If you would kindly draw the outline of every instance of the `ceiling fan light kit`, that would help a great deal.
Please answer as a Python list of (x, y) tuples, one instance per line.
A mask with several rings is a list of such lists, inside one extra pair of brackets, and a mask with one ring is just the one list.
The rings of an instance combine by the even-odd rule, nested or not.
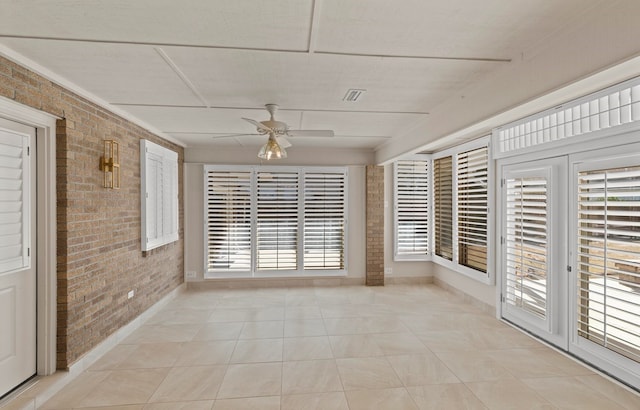
[(331, 130), (290, 130), (288, 124), (275, 120), (275, 114), (278, 108), (278, 104), (266, 104), (265, 106), (270, 115), (270, 119), (265, 121), (258, 121), (251, 119), (242, 117), (242, 119), (256, 126), (258, 134), (263, 135), (269, 135), (268, 141), (260, 150), (258, 154), (259, 158), (268, 160), (286, 158), (287, 156), (285, 149), (292, 145), (286, 137), (298, 137), (302, 136), (317, 137), (333, 137), (335, 133)]
[(263, 146), (261, 148), (258, 153), (258, 157), (266, 160), (287, 158), (286, 150), (279, 145), (274, 134), (270, 134), (267, 143)]

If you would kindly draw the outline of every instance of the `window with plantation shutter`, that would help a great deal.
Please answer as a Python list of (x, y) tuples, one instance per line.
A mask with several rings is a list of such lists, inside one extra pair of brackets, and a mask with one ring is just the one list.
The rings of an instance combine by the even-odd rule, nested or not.
[(346, 188), (345, 172), (321, 172), (305, 171), (304, 177), (304, 270), (339, 270), (344, 269), (345, 222)]
[(434, 228), (434, 251), (436, 255), (449, 260), (453, 260), (453, 160), (452, 156), (447, 156), (433, 161), (433, 176)]
[(539, 175), (519, 176), (506, 179), (506, 302), (542, 319), (546, 319), (547, 314), (548, 232), (548, 178), (542, 171)]
[(430, 230), (429, 226), (430, 208), (429, 193), (429, 172), (430, 168), (428, 159), (416, 159), (414, 160), (399, 160), (394, 163), (394, 202), (395, 250), (394, 255), (396, 260), (428, 260), (430, 256), (429, 239)]
[(0, 273), (16, 270), (30, 266), (30, 258), (28, 250), (29, 244), (30, 221), (29, 196), (29, 163), (30, 159), (28, 151), (29, 140), (27, 136), (0, 130)]
[(256, 243), (257, 257), (256, 266), (258, 270), (297, 270), (298, 218), (298, 172), (276, 171), (257, 171), (257, 190), (256, 194), (257, 206), (256, 218), (257, 222), (256, 235)]
[(256, 166), (222, 166), (210, 165), (204, 166), (206, 235), (205, 254), (206, 268), (205, 277), (252, 277), (304, 275), (331, 275), (342, 274), (346, 266), (346, 247), (347, 169), (342, 167), (328, 167), (316, 168)]
[(579, 336), (640, 363), (640, 297), (638, 291), (640, 287), (640, 166), (596, 170), (584, 169), (578, 173), (577, 255), (577, 331)]
[(457, 197), (458, 263), (482, 272), (487, 272), (487, 236), (488, 186), (488, 149), (486, 146), (481, 148), (457, 154)]
[(178, 240), (178, 153), (146, 140), (141, 140), (140, 145), (141, 153), (140, 158), (141, 170), (142, 240), (142, 250), (147, 251), (172, 242)]
[(206, 256), (207, 272), (249, 272), (251, 268), (251, 243), (252, 215), (251, 202), (252, 198), (251, 177), (251, 171), (226, 171), (206, 170), (205, 175), (205, 190)]

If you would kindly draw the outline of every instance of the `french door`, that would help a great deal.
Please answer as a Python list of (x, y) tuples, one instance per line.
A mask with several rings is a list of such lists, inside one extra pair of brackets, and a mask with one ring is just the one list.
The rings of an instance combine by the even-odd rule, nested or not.
[(32, 157), (35, 153), (35, 129), (16, 123), (0, 119), (0, 398), (36, 373), (36, 296), (35, 235), (36, 229), (35, 208), (35, 161)]
[(567, 348), (567, 300), (566, 226), (567, 188), (566, 177), (567, 157), (561, 157), (502, 166), (502, 198), (501, 269), (502, 273), (501, 308), (503, 317), (559, 347)]
[(640, 143), (621, 146), (526, 162), (517, 162), (512, 159), (499, 165), (501, 182), (501, 238), (500, 255), (501, 313), (502, 317), (554, 345), (577, 356), (640, 390)]

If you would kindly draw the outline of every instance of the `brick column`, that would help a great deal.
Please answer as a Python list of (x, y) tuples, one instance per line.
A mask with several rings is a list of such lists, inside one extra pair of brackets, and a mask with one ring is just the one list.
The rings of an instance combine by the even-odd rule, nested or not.
[(366, 167), (366, 286), (384, 286), (384, 167), (380, 166), (370, 165)]

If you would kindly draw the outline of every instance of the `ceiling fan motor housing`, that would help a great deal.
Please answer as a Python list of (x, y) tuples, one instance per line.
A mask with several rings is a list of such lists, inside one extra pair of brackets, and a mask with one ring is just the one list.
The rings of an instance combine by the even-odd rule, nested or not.
[[(284, 135), (288, 129), (288, 125), (285, 123), (280, 121), (272, 120), (266, 120), (264, 121), (260, 121), (260, 123), (274, 131), (278, 135)], [(258, 128), (258, 132), (261, 134), (266, 134), (269, 132), (268, 131)]]

